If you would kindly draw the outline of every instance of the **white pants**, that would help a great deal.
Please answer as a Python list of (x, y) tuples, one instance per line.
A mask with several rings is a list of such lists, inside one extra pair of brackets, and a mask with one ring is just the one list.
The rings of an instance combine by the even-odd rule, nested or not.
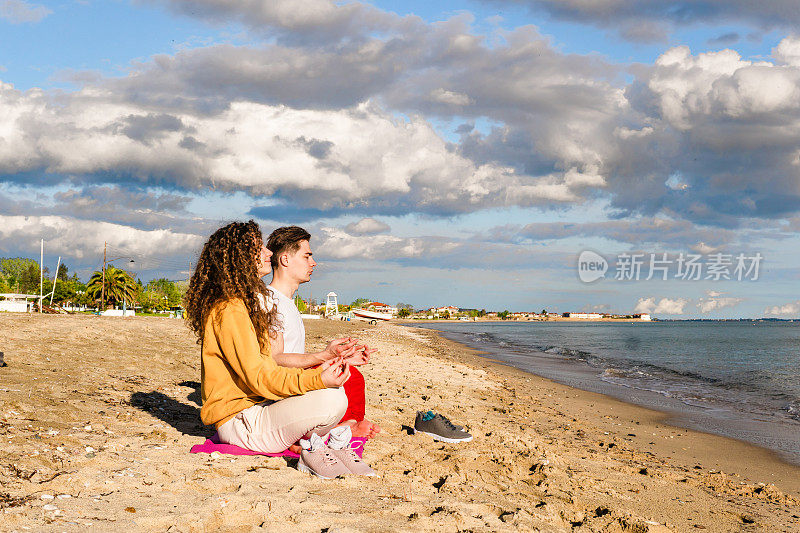
[(309, 438), (312, 432), (324, 437), (341, 419), (347, 408), (347, 398), (342, 388), (327, 388), (280, 400), (262, 402), (242, 411), (219, 427), (218, 431), (220, 442), (235, 445), (251, 450), (267, 453), (281, 452), (302, 438)]

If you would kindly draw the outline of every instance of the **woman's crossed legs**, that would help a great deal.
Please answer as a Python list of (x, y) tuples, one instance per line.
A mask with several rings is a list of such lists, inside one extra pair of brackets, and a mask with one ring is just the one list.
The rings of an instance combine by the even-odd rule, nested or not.
[(222, 425), (218, 431), (221, 442), (264, 453), (277, 453), (285, 450), (296, 443), (302, 438), (309, 438), (312, 432), (324, 437), (339, 422), (347, 409), (347, 398), (342, 388), (326, 388), (272, 402), (262, 402), (242, 411)]

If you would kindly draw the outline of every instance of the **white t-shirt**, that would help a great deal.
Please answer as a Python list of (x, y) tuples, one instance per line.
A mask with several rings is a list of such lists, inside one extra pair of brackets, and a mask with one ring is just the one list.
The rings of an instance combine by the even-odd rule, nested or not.
[(283, 332), (284, 348), (284, 353), (305, 353), (305, 328), (299, 311), (293, 301), (282, 293), (268, 285), (269, 297), (267, 299), (267, 308), (270, 309), (274, 302), (277, 306), (278, 317), (278, 330)]

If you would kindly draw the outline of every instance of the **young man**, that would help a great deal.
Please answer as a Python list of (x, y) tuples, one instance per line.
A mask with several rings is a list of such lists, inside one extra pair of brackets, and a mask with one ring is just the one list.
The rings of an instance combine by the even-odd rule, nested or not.
[(351, 426), (353, 436), (373, 437), (381, 430), (377, 425), (364, 418), (365, 414), (364, 377), (355, 367), (369, 362), (370, 355), (376, 351), (364, 345), (359, 345), (357, 340), (346, 338), (335, 339), (321, 352), (305, 354), (305, 329), (299, 312), (292, 299), (300, 284), (308, 282), (316, 265), (310, 247), (310, 235), (305, 229), (295, 226), (277, 228), (268, 238), (267, 247), (273, 254), (271, 259), (272, 263), (273, 278), (268, 287), (272, 293), (278, 312), (281, 326), (272, 344), (272, 356), (280, 366), (306, 368), (318, 365), (331, 358), (343, 356), (350, 365), (350, 377), (343, 387), (348, 400), (348, 407), (340, 424)]

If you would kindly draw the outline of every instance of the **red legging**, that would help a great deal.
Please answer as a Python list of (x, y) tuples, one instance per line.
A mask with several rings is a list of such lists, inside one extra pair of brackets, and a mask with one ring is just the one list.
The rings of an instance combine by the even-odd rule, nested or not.
[(346, 411), (341, 420), (351, 420), (362, 421), (365, 417), (365, 381), (361, 372), (355, 367), (351, 365), (350, 370), (351, 376), (343, 386), (345, 394), (348, 400), (348, 406)]

